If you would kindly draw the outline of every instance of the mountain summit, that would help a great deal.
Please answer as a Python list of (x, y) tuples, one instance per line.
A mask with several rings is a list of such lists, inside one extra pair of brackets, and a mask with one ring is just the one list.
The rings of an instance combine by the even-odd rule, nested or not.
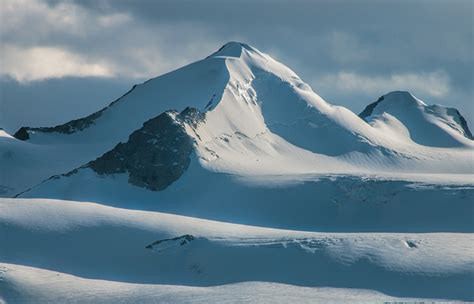
[(261, 52), (249, 45), (244, 43), (238, 42), (229, 42), (225, 44), (214, 53), (207, 57), (207, 58), (214, 57), (233, 57), (237, 58), (241, 57), (243, 51), (247, 52), (251, 52), (257, 54), (262, 54)]

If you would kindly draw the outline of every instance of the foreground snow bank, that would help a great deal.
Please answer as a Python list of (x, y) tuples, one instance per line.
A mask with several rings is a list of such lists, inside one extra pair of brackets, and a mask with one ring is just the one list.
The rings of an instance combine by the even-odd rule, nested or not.
[(357, 302), (361, 303), (389, 301), (421, 301), (421, 299), (412, 299), (391, 297), (381, 293), (369, 290), (338, 288), (310, 288), (277, 283), (259, 282), (249, 282), (207, 287), (197, 287), (173, 285), (143, 284), (135, 284), (100, 280), (86, 279), (53, 271), (11, 264), (0, 263), (0, 288), (4, 301), (8, 302), (61, 303), (199, 303), (326, 303)]
[[(300, 286), (369, 289), (396, 297), (405, 297), (474, 300), (472, 284), (474, 278), (473, 235), (461, 233), (318, 233), (273, 229), (224, 223), (155, 212), (126, 210), (89, 203), (49, 200), (1, 199), (0, 204), (0, 262), (45, 269), (84, 278), (76, 282), (94, 282), (89, 280), (103, 280), (135, 284), (159, 284), (155, 287), (143, 287), (159, 290), (159, 285), (194, 286), (213, 286), (253, 281), (288, 284)], [(30, 283), (14, 275), (3, 280), (4, 290), (10, 290), (3, 297), (30, 293)], [(60, 291), (52, 292), (51, 297), (65, 295), (69, 287), (73, 296), (75, 288), (64, 283)], [(173, 238), (188, 235), (187, 242), (173, 246)], [(46, 286), (38, 283), (39, 294), (47, 294)], [(240, 292), (240, 284), (237, 288), (229, 287), (228, 292)], [(148, 245), (168, 243), (156, 249)], [(64, 276), (66, 282), (75, 282), (70, 276)], [(212, 293), (213, 289), (192, 289)], [(263, 290), (271, 288), (272, 284), (264, 284)], [(103, 283), (110, 284), (119, 288), (120, 283)]]

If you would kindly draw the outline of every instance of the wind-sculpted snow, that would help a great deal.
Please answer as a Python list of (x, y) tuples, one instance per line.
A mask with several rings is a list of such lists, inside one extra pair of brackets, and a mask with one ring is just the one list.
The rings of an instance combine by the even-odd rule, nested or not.
[[(236, 176), (208, 171), (201, 167), (196, 159), (192, 159), (190, 166), (179, 180), (170, 185), (166, 190), (155, 192), (133, 186), (127, 186), (128, 176), (124, 174), (106, 178), (99, 176), (90, 169), (81, 171), (73, 176), (50, 181), (21, 195), (30, 198), (61, 198), (78, 201), (91, 201), (122, 208), (166, 212), (222, 221), (279, 228), (320, 231), (330, 231), (443, 232), (473, 232), (472, 216), (474, 197), (474, 185), (467, 181), (473, 176), (466, 176), (459, 181), (443, 182), (425, 182), (423, 178), (430, 180), (429, 176), (404, 176), (399, 180), (388, 177), (329, 175), (302, 175), (296, 180), (294, 176)], [(415, 181), (405, 181), (410, 178)]]
[[(338, 303), (350, 301), (360, 303), (388, 301), (427, 302), (428, 299), (399, 298), (391, 297), (377, 291), (346, 288), (312, 287), (304, 287), (284, 284), (265, 282), (250, 282), (204, 287), (174, 285), (142, 284), (86, 279), (58, 272), (24, 266), (9, 264), (0, 264), (0, 275), (3, 279), (0, 283), (0, 288), (4, 291), (3, 296), (5, 301), (31, 302), (44, 304), (77, 302), (82, 303), (149, 303), (243, 303), (306, 303), (310, 304), (319, 303)], [(19, 292), (28, 289), (29, 293)]]
[[(267, 127), (273, 132), (293, 144), (304, 149), (320, 154), (334, 156), (355, 152), (367, 153), (375, 149), (369, 142), (357, 137), (351, 130), (335, 122), (333, 118), (310, 104), (302, 98), (295, 88), (301, 87), (301, 84), (293, 84), (285, 81), (270, 73), (261, 71), (257, 73), (255, 79), (251, 82), (256, 91), (257, 99), (262, 105), (262, 111)], [(274, 101), (280, 99), (278, 103)]]
[[(0, 236), (2, 240), (0, 259), (3, 263), (11, 263), (65, 273), (87, 279), (117, 281), (138, 284), (165, 284), (195, 286), (210, 286), (251, 281), (274, 282), (302, 286), (371, 289), (391, 296), (467, 300), (474, 300), (472, 289), (473, 272), (472, 235), (445, 233), (432, 234), (362, 233), (319, 233), (272, 229), (223, 223), (161, 213), (118, 209), (94, 204), (43, 200), (4, 200), (0, 201)], [(146, 247), (157, 240), (163, 240), (155, 245), (164, 244), (159, 251)], [(16, 283), (7, 277), (0, 286)], [(407, 246), (407, 242), (415, 243), (416, 247)]]

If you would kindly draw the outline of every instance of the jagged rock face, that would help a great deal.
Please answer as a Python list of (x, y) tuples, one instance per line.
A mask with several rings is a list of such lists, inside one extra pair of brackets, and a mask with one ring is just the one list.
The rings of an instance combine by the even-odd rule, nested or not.
[(30, 137), (28, 132), (28, 128), (24, 127), (21, 127), (13, 136), (18, 139), (21, 140), (28, 140)]
[(377, 101), (372, 103), (367, 106), (366, 107), (359, 115), (362, 119), (366, 120), (367, 117), (371, 115), (372, 115), (372, 113), (375, 108), (380, 102), (384, 100), (384, 96), (381, 96)]
[(129, 173), (129, 182), (134, 185), (154, 191), (159, 191), (166, 188), (180, 177), (188, 169), (190, 162), (190, 156), (193, 150), (193, 139), (185, 132), (185, 124), (195, 127), (201, 121), (205, 119), (204, 115), (195, 109), (187, 108), (179, 114), (175, 111), (168, 111), (144, 123), (142, 128), (132, 133), (126, 143), (120, 143), (113, 149), (90, 163), (86, 166), (101, 175), (124, 173)]
[(474, 138), (469, 128), (465, 119), (456, 108), (452, 110), (455, 111), (455, 116), (457, 119), (463, 131), (465, 137), (471, 140), (474, 140)]

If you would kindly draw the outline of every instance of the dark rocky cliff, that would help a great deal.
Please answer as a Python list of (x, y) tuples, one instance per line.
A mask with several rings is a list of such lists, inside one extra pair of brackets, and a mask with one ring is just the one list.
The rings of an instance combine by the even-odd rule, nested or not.
[(126, 143), (120, 143), (114, 148), (86, 165), (100, 175), (128, 173), (130, 183), (137, 186), (146, 188), (153, 191), (163, 190), (179, 178), (189, 166), (191, 154), (193, 150), (193, 139), (185, 132), (185, 125), (195, 128), (201, 121), (205, 119), (205, 115), (193, 108), (187, 108), (180, 113), (173, 111), (168, 111), (144, 123), (142, 128), (133, 132)]

